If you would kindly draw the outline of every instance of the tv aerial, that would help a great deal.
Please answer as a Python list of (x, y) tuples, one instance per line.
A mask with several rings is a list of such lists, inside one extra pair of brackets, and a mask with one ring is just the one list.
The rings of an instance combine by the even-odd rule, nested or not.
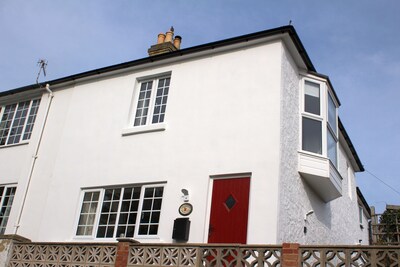
[(36, 84), (39, 85), (39, 78), (42, 72), (43, 72), (44, 78), (46, 75), (46, 68), (48, 63), (47, 60), (43, 59), (39, 59), (39, 62), (38, 60), (37, 64), (39, 67), (39, 69), (36, 80)]

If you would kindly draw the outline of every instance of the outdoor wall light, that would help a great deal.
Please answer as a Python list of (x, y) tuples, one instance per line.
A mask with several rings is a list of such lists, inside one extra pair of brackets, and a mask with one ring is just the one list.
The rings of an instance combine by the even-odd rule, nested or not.
[[(309, 210), (304, 216), (304, 221), (306, 225), (307, 219), (307, 217), (315, 212), (313, 210)], [(307, 232), (307, 226), (305, 225), (303, 230), (305, 235)]]
[(307, 221), (307, 217), (315, 212), (312, 210), (311, 210), (307, 212), (304, 217), (304, 221)]
[(182, 194), (183, 194), (182, 198), (184, 202), (189, 202), (189, 193), (187, 189), (181, 189)]

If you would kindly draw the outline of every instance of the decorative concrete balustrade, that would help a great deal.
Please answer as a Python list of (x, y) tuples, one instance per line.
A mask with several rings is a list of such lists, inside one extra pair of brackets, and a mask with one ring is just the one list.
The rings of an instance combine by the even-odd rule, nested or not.
[(249, 245), (215, 244), (143, 244), (127, 239), (120, 239), (114, 243), (34, 243), (20, 237), (2, 236), (0, 240), (0, 266), (27, 267), (48, 267), (97, 266), (102, 267), (113, 266), (117, 267), (158, 266), (278, 266), (288, 267), (301, 266), (309, 267), (318, 266), (400, 266), (400, 246), (304, 246), (292, 243), (285, 243), (281, 245)]

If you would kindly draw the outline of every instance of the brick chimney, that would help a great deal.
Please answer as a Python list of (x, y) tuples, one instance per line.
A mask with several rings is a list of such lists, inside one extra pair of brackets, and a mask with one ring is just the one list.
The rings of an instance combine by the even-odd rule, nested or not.
[(181, 42), (182, 38), (179, 36), (175, 36), (175, 39), (174, 36), (174, 28), (172, 27), (171, 26), (170, 30), (165, 33), (166, 34), (162, 33), (158, 34), (157, 43), (157, 44), (151, 46), (148, 50), (149, 57), (150, 56), (152, 56), (166, 53), (175, 51), (180, 49)]

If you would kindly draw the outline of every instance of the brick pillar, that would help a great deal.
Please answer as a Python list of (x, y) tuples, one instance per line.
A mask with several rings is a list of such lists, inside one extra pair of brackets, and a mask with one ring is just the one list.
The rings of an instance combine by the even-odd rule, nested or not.
[(282, 252), (281, 259), (282, 267), (296, 267), (300, 266), (300, 256), (299, 254), (300, 252), (298, 243), (283, 243), (282, 246)]
[(127, 238), (121, 238), (117, 239), (118, 243), (116, 256), (115, 267), (127, 267), (129, 254), (130, 246), (131, 243), (140, 243), (135, 240)]

